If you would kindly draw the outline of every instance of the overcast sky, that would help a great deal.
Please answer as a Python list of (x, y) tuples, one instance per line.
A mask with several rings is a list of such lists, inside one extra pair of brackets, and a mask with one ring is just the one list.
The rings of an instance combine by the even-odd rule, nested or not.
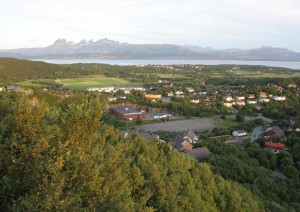
[(300, 52), (300, 0), (83, 0), (0, 0), (0, 49), (5, 49), (25, 47), (42, 47), (50, 45), (59, 38), (64, 38), (70, 41), (78, 42), (82, 39), (93, 40), (104, 38), (131, 43), (155, 43), (186, 44), (219, 49), (230, 48), (256, 48), (262, 45), (288, 48)]

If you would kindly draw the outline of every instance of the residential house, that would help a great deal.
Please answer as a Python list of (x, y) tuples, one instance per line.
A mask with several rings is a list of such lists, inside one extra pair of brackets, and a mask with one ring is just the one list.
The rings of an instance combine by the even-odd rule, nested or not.
[(187, 87), (186, 90), (190, 93), (192, 93), (196, 91), (191, 87)]
[(208, 106), (209, 105), (211, 104), (211, 97), (208, 97), (208, 96), (204, 98), (204, 104)]
[(193, 130), (188, 129), (183, 135), (183, 137), (182, 135), (183, 139), (188, 139), (186, 140), (190, 143), (196, 143), (198, 142), (198, 138)]
[(143, 112), (132, 108), (124, 107), (114, 107), (116, 108), (111, 108), (111, 112), (117, 117), (121, 119), (129, 120), (146, 119), (149, 117)]
[(223, 105), (227, 107), (231, 107), (236, 104), (235, 103), (235, 102), (224, 102)]
[(237, 95), (236, 100), (245, 100), (245, 97), (243, 96), (238, 96)]
[(23, 89), (21, 87), (17, 86), (6, 86), (5, 90), (8, 92), (15, 91), (20, 91)]
[(161, 99), (161, 95), (159, 94), (146, 94), (144, 95), (147, 100), (151, 100), (152, 102), (156, 102), (156, 101)]
[(111, 86), (109, 87), (95, 87), (87, 88), (88, 91), (92, 91), (103, 92), (110, 93), (111, 92), (115, 92), (115, 87)]
[(175, 94), (176, 96), (180, 95), (184, 95), (184, 92), (182, 91), (176, 91)]
[(281, 92), (283, 91), (283, 87), (281, 86), (277, 86), (277, 90)]
[(259, 92), (259, 97), (262, 98), (266, 98), (267, 97), (267, 93), (265, 92)]
[(255, 98), (255, 94), (247, 94), (246, 97), (248, 99), (254, 99)]
[(117, 99), (117, 97), (109, 97), (108, 100), (110, 102), (118, 100)]
[(224, 101), (229, 102), (233, 101), (233, 97), (231, 96), (225, 96), (224, 99)]
[(265, 131), (265, 136), (269, 138), (269, 137), (280, 136), (284, 136), (285, 133), (284, 132), (280, 127), (276, 126), (273, 126), (269, 128)]
[(287, 86), (290, 88), (296, 88), (298, 86), (296, 84), (292, 83)]
[(285, 145), (286, 144), (273, 142), (267, 141), (264, 143), (266, 148), (274, 150), (274, 153), (279, 153), (280, 150), (284, 150), (285, 146)]
[(241, 106), (245, 105), (245, 101), (241, 100), (237, 100), (235, 103), (235, 105), (240, 105)]
[(207, 92), (206, 91), (202, 91), (202, 92), (197, 93), (200, 95), (207, 95)]
[(174, 95), (173, 92), (168, 92), (167, 95), (168, 97), (172, 97)]
[(257, 104), (257, 100), (256, 100), (250, 99), (252, 100), (247, 100), (247, 104)]
[(270, 99), (266, 98), (262, 98), (258, 99), (258, 102), (262, 103), (266, 102), (270, 102)]
[(193, 146), (181, 136), (179, 135), (178, 135), (174, 137), (171, 142), (171, 146), (172, 148), (176, 148), (179, 152), (186, 152), (190, 150), (192, 150)]
[(276, 101), (284, 101), (286, 98), (283, 96), (273, 96), (273, 98), (272, 99)]
[(201, 101), (198, 99), (192, 99), (191, 98), (190, 103), (197, 104)]

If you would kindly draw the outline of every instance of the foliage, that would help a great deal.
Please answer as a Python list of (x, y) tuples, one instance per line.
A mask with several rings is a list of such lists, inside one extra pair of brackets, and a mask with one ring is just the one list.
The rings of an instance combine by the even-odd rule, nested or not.
[(300, 211), (300, 204), (299, 202), (300, 196), (299, 190), (300, 186), (298, 178), (298, 173), (294, 166), (284, 166), (284, 171), (291, 180), (283, 180), (276, 178), (269, 169), (261, 168), (261, 166), (268, 168), (274, 168), (277, 163), (276, 155), (266, 150), (260, 148), (256, 145), (246, 145), (246, 151), (242, 151), (236, 146), (229, 145), (219, 142), (210, 142), (206, 145), (213, 154), (207, 161), (212, 165), (212, 171), (221, 175), (226, 179), (232, 180), (241, 184), (246, 188), (247, 188), (253, 193), (261, 198), (268, 209), (272, 211), (276, 210), (283, 211)]
[(169, 148), (167, 144), (149, 143), (135, 134), (131, 134), (125, 139), (112, 127), (100, 121), (105, 106), (100, 96), (94, 94), (76, 93), (70, 97), (62, 99), (54, 99), (51, 105), (44, 100), (41, 95), (26, 95), (22, 93), (0, 93), (0, 153), (1, 157), (0, 176), (0, 209), (6, 211), (61, 211), (65, 210), (70, 211), (90, 210), (107, 211), (239, 211), (264, 211), (264, 205), (246, 189), (233, 182), (226, 181), (221, 177), (212, 173), (208, 164), (204, 163), (199, 163)]

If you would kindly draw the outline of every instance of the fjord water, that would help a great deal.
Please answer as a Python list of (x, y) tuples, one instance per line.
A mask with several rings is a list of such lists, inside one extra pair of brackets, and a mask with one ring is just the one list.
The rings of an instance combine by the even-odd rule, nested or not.
[(59, 64), (63, 64), (86, 63), (97, 63), (115, 65), (125, 66), (134, 65), (153, 65), (157, 64), (174, 65), (184, 64), (197, 65), (219, 65), (223, 64), (242, 65), (257, 65), (277, 67), (281, 67), (295, 69), (300, 69), (300, 62), (282, 61), (253, 61), (231, 60), (129, 60), (115, 60), (95, 59), (34, 59), (34, 61), (43, 61), (48, 63)]

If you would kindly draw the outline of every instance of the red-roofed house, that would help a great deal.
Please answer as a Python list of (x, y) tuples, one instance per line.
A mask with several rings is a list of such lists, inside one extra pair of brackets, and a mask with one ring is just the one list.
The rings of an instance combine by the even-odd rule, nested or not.
[(277, 134), (273, 131), (269, 131), (268, 133), (267, 131), (267, 136), (271, 137), (276, 135)]
[(279, 150), (283, 150), (285, 148), (285, 144), (272, 142), (266, 141), (265, 143), (265, 147), (268, 148), (276, 149)]

